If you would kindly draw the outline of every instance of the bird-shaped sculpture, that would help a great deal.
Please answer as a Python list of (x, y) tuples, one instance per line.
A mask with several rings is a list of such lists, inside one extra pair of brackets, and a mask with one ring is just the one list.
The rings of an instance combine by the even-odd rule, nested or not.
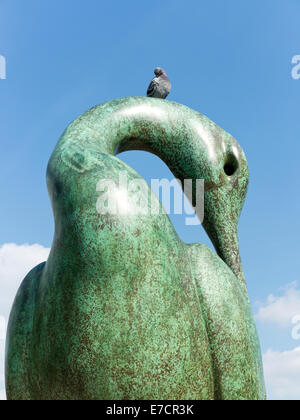
[(154, 71), (155, 76), (152, 80), (148, 88), (147, 92), (147, 96), (150, 97), (165, 99), (169, 94), (171, 89), (171, 84), (169, 78), (163, 68), (157, 67)]
[[(55, 219), (55, 236), (48, 261), (36, 267), (27, 275), (16, 297), (8, 325), (6, 360), (6, 385), (8, 399), (15, 400), (225, 400), (257, 400), (265, 398), (265, 392), (260, 347), (252, 315), (240, 258), (237, 225), (246, 194), (248, 182), (248, 165), (242, 149), (234, 138), (201, 114), (177, 103), (145, 97), (131, 97), (115, 100), (95, 107), (71, 123), (60, 139), (50, 159), (47, 172), (47, 182)], [(217, 254), (204, 245), (182, 243), (157, 198), (154, 204), (160, 208), (159, 214), (148, 213), (134, 214), (131, 210), (139, 206), (135, 196), (120, 183), (120, 175), (125, 173), (128, 181), (139, 179), (139, 197), (149, 198), (150, 188), (133, 169), (117, 158), (116, 154), (131, 150), (142, 150), (154, 153), (166, 163), (178, 179), (205, 179), (205, 212), (203, 226), (214, 244)], [(108, 180), (115, 183), (114, 198), (120, 200), (125, 213), (98, 212), (99, 181)]]

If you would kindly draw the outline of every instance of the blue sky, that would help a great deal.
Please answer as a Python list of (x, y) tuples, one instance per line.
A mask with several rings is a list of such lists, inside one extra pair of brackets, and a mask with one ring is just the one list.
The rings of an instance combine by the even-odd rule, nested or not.
[[(251, 184), (239, 227), (242, 258), (254, 312), (263, 306), (269, 310), (273, 300), (266, 300), (271, 293), (277, 304), (289, 305), (289, 292), (294, 291), (294, 305), (298, 303), (300, 261), (298, 240), (300, 227), (298, 215), (300, 209), (299, 186), (300, 121), (299, 114), (300, 80), (292, 79), (292, 57), (300, 53), (300, 0), (253, 0), (249, 2), (237, 0), (162, 0), (143, 1), (59, 0), (0, 0), (0, 52), (7, 60), (7, 80), (0, 80), (0, 189), (1, 193), (0, 244), (39, 244), (48, 249), (52, 244), (53, 220), (45, 182), (45, 175), (48, 159), (59, 137), (69, 122), (94, 105), (117, 97), (144, 95), (155, 66), (161, 65), (168, 71), (173, 87), (169, 99), (189, 106), (208, 116), (237, 139), (245, 151), (251, 171)], [(291, 338), (292, 323), (283, 325), (260, 315), (258, 325), (263, 351), (292, 352), (300, 343)], [(173, 177), (169, 170), (157, 157), (141, 152), (130, 152), (120, 156), (146, 179)], [(183, 241), (209, 243), (202, 228), (185, 226), (183, 216), (170, 216)]]

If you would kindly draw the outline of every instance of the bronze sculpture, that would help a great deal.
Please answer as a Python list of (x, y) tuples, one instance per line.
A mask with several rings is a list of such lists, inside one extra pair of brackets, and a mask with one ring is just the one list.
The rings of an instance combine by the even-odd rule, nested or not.
[[(50, 159), (47, 175), (48, 187), (55, 219), (55, 237), (48, 261), (32, 270), (25, 279), (15, 300), (8, 326), (6, 368), (6, 385), (8, 399), (224, 399), (265, 399), (265, 393), (260, 348), (250, 306), (239, 253), (237, 226), (248, 186), (248, 165), (243, 152), (234, 138), (202, 115), (184, 106), (159, 99), (131, 97), (116, 100), (97, 106), (75, 120), (62, 135)], [(178, 179), (205, 179), (205, 210), (203, 226), (211, 239), (219, 256), (202, 244), (187, 245), (180, 240), (166, 214), (152, 215), (99, 215), (96, 208), (98, 179), (107, 178), (118, 181), (120, 171), (125, 171), (129, 180), (139, 178), (138, 174), (114, 155), (127, 150), (145, 150), (160, 156)], [(145, 184), (142, 193), (148, 195), (149, 187)], [(134, 206), (129, 194), (124, 198)]]

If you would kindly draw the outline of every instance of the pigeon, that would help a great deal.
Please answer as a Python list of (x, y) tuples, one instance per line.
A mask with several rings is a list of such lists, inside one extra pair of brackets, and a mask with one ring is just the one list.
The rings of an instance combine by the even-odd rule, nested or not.
[(147, 95), (148, 97), (159, 98), (165, 99), (168, 95), (170, 92), (171, 88), (171, 84), (168, 77), (166, 73), (162, 68), (158, 67), (154, 69), (154, 73), (156, 76), (151, 82), (149, 86), (147, 91)]

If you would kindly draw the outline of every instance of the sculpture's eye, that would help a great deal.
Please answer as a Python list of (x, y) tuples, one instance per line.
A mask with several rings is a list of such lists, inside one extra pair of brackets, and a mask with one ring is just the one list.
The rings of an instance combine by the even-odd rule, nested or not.
[(239, 167), (239, 164), (237, 158), (232, 154), (228, 154), (225, 161), (224, 168), (223, 168), (226, 175), (229, 176), (233, 176), (237, 171)]

